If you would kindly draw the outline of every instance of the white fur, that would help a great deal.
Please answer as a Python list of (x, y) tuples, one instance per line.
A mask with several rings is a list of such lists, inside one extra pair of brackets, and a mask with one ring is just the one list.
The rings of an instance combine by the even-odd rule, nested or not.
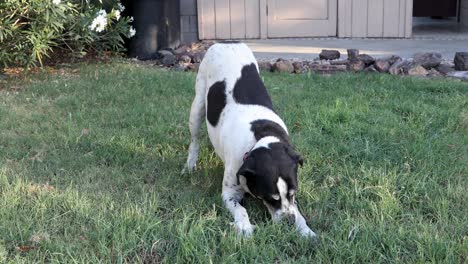
[(254, 146), (252, 150), (254, 150), (262, 147), (265, 148), (269, 149), (270, 147), (269, 145), (272, 143), (276, 143), (281, 141), (276, 137), (272, 136), (267, 136), (262, 138), (261, 138)]
[(266, 147), (271, 143), (280, 141), (274, 137), (266, 137), (257, 142), (251, 130), (251, 122), (260, 119), (270, 120), (278, 124), (287, 132), (287, 128), (281, 118), (268, 108), (257, 105), (245, 105), (236, 103), (232, 95), (236, 81), (241, 75), (241, 71), (244, 66), (254, 63), (258, 69), (258, 65), (250, 49), (244, 44), (215, 44), (209, 49), (200, 65), (196, 81), (196, 94), (192, 104), (189, 124), (191, 135), (191, 141), (185, 170), (191, 171), (195, 168), (199, 150), (198, 133), (206, 112), (206, 100), (209, 89), (214, 83), (224, 80), (226, 85), (226, 105), (215, 128), (207, 121), (207, 128), (210, 140), (217, 154), (222, 160), (225, 166), (222, 190), (222, 197), (225, 205), (234, 217), (234, 225), (238, 231), (248, 236), (253, 232), (253, 227), (250, 222), (246, 209), (239, 204), (248, 188), (244, 177), (240, 177), (241, 185), (237, 184), (237, 178), (236, 174), (243, 162), (243, 155), (253, 148)]
[(290, 207), (289, 201), (287, 197), (288, 187), (286, 182), (280, 177), (278, 178), (277, 187), (280, 194), (281, 200), (282, 210), (286, 212), (289, 211)]

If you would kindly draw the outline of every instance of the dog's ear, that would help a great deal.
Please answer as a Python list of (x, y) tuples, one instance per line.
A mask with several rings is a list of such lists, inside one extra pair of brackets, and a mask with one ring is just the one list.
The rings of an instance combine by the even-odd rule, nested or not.
[(241, 175), (247, 178), (253, 177), (255, 174), (255, 172), (252, 165), (252, 161), (248, 159), (246, 159), (241, 167), (238, 171), (236, 175), (238, 184), (239, 184), (239, 176)]
[(241, 175), (247, 178), (251, 177), (255, 175), (255, 173), (252, 169), (248, 168), (242, 168), (238, 171), (237, 175)]
[(298, 154), (297, 153), (296, 162), (302, 167), (304, 163), (304, 160), (302, 156)]
[(292, 147), (288, 146), (286, 146), (286, 151), (291, 158), (298, 164), (302, 167), (304, 162), (304, 161), (303, 157), (292, 149)]

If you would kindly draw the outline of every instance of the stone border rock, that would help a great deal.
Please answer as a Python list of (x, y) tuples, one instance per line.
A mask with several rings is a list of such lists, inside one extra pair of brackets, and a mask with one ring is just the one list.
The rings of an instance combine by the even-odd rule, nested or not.
[[(468, 52), (457, 52), (453, 61), (444, 61), (441, 54), (436, 52), (418, 53), (409, 59), (402, 58), (396, 55), (392, 55), (384, 58), (374, 58), (367, 54), (359, 54), (359, 50), (353, 49), (348, 49), (348, 59), (340, 59), (341, 55), (338, 50), (323, 50), (315, 60), (288, 60), (280, 58), (274, 61), (258, 61), (259, 67), (262, 71), (294, 73), (298, 74), (311, 72), (326, 75), (344, 72), (384, 73), (393, 75), (425, 77), (441, 77), (445, 76), (468, 81)], [(156, 65), (167, 67), (179, 71), (197, 71), (200, 64), (208, 48), (216, 42), (212, 41), (200, 41), (185, 45), (182, 45), (175, 50), (167, 49), (159, 51), (157, 55)]]

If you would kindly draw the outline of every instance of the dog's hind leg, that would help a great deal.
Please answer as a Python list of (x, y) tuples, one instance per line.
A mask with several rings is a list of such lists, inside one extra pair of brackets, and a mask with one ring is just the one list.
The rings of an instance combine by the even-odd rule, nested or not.
[(199, 73), (197, 76), (195, 88), (196, 92), (195, 97), (192, 103), (190, 114), (189, 125), (191, 136), (191, 141), (188, 152), (188, 156), (186, 166), (182, 172), (183, 174), (186, 168), (190, 172), (195, 168), (198, 157), (199, 149), (199, 131), (202, 123), (203, 123), (205, 115), (205, 101), (206, 85), (206, 81), (202, 74)]

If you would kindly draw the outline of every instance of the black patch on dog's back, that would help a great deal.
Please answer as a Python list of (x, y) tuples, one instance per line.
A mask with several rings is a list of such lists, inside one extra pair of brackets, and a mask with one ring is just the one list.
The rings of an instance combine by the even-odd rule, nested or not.
[(289, 144), (289, 137), (286, 131), (278, 124), (270, 120), (263, 119), (259, 119), (252, 122), (251, 123), (251, 130), (254, 134), (255, 138), (257, 141), (264, 137), (268, 136), (272, 136), (277, 137), (281, 141)]
[(219, 120), (221, 113), (224, 108), (226, 104), (226, 98), (225, 87), (226, 89), (225, 81), (218, 81), (211, 86), (208, 93), (207, 98), (207, 118), (210, 124), (215, 127)]
[(260, 77), (256, 67), (254, 63), (244, 66), (242, 69), (240, 78), (237, 80), (233, 90), (233, 96), (236, 102), (240, 104), (260, 105), (268, 108), (273, 110), (272, 102), (262, 81)]

